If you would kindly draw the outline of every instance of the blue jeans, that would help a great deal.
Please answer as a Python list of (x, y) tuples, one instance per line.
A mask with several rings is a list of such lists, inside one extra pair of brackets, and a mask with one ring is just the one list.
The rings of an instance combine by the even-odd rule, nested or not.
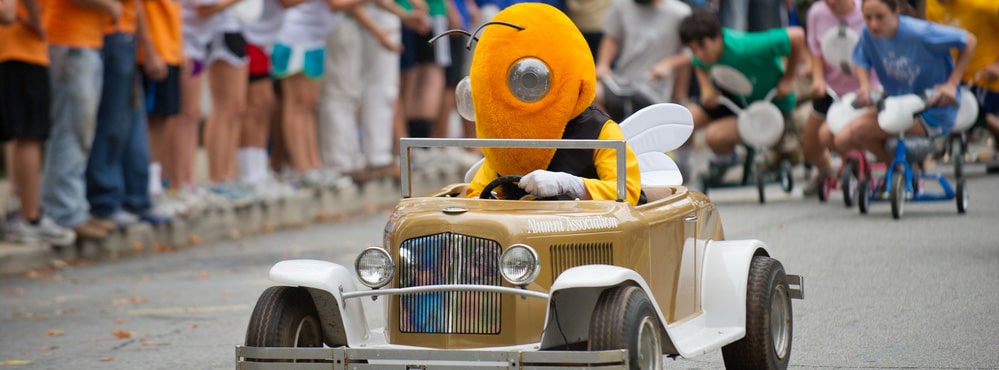
[(105, 36), (102, 53), (104, 62), (103, 87), (97, 119), (95, 136), (86, 171), (87, 199), (90, 204), (90, 211), (94, 216), (105, 218), (124, 206), (136, 212), (149, 208), (148, 183), (148, 166), (149, 156), (146, 124), (136, 70), (136, 42), (133, 34), (115, 33)]
[(103, 67), (99, 50), (55, 45), (49, 45), (51, 100), (50, 110), (52, 127), (46, 146), (43, 171), (42, 200), (43, 212), (62, 227), (74, 227), (87, 221), (89, 217), (89, 208), (86, 196), (84, 172), (94, 135), (102, 81)]
[(784, 0), (720, 0), (718, 13), (723, 27), (743, 31), (751, 32), (786, 27), (788, 23), (786, 5)]

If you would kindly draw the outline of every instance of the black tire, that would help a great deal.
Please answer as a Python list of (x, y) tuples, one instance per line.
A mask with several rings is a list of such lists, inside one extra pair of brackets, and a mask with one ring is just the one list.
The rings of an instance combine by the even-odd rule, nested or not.
[(756, 185), (758, 191), (759, 203), (764, 205), (766, 201), (765, 192), (765, 178), (763, 170), (763, 165), (760, 163), (756, 163), (754, 166), (754, 174)]
[(746, 318), (746, 337), (721, 348), (726, 369), (786, 369), (790, 360), (793, 328), (792, 309), (786, 275), (780, 261), (764, 256), (755, 256), (751, 263), (747, 285)]
[(785, 193), (791, 193), (794, 187), (793, 174), (793, 166), (790, 161), (785, 159), (780, 161), (779, 170), (778, 175), (781, 186)]
[(841, 174), (840, 185), (843, 192), (843, 198), (845, 207), (849, 208), (852, 207), (858, 197), (858, 172), (857, 165), (852, 161), (848, 161)]
[(313, 299), (306, 289), (296, 287), (276, 286), (266, 289), (260, 296), (251, 316), (248, 326), (245, 341), (246, 346), (257, 347), (323, 347), (323, 339), (319, 317)]
[(959, 214), (965, 214), (967, 210), (969, 203), (969, 196), (966, 181), (966, 179), (962, 178), (958, 178), (956, 186), (956, 192), (955, 196), (957, 205), (957, 210)]
[(904, 213), (904, 208), (906, 189), (905, 172), (904, 168), (899, 167), (894, 170), (892, 178), (891, 190), (889, 194), (891, 205), (891, 211), (894, 219), (900, 219)]
[(964, 156), (966, 152), (966, 146), (964, 133), (951, 139), (951, 157), (954, 167), (954, 176), (959, 179), (963, 177), (963, 166)]
[(661, 369), (663, 364), (662, 335), (661, 325), (650, 300), (640, 288), (632, 286), (621, 286), (607, 289), (603, 291), (595, 306), (590, 325), (590, 336), (587, 347), (591, 351), (622, 349), (628, 350), (630, 369)]
[(858, 188), (857, 195), (858, 193), (857, 201), (859, 212), (863, 215), (868, 213), (870, 203), (870, 199), (871, 185), (870, 180), (866, 179), (860, 181)]

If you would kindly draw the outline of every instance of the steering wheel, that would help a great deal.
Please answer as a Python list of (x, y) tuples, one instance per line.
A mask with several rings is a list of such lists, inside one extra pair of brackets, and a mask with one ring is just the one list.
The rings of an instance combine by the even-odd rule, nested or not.
[(502, 187), (502, 191), (504, 199), (509, 200), (513, 200), (522, 199), (529, 194), (518, 186), (516, 185), (521, 180), (522, 176), (518, 175), (508, 175), (506, 176), (501, 176), (493, 180), (484, 187), (479, 197), (481, 199), (498, 199), (493, 192), (498, 187)]

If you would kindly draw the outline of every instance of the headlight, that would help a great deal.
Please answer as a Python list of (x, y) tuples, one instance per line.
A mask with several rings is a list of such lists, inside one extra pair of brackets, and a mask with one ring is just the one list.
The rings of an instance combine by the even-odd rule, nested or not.
[(392, 278), (394, 271), (394, 263), (388, 252), (381, 248), (377, 247), (370, 247), (363, 251), (355, 260), (355, 269), (362, 284), (371, 288), (378, 288), (387, 284)]
[(520, 286), (529, 284), (537, 277), (540, 271), (540, 266), (537, 254), (531, 247), (523, 244), (515, 244), (504, 251), (500, 258), (500, 270), (503, 278), (512, 284)]

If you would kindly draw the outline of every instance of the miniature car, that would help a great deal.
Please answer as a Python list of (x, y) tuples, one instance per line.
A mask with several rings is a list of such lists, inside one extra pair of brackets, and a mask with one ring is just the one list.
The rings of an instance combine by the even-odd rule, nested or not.
[[(650, 150), (649, 146), (680, 146), (693, 130), (688, 111), (679, 106), (667, 104), (647, 108), (620, 125), (639, 158), (646, 202), (637, 206), (624, 201), (624, 141), (571, 140), (402, 139), (403, 195), (384, 228), (384, 245), (363, 250), (352, 268), (314, 259), (281, 261), (270, 270), (270, 278), (281, 285), (265, 289), (251, 315), (244, 345), (236, 347), (237, 368), (429, 369), (438, 368), (544, 368), (661, 369), (665, 356), (689, 358), (721, 349), (727, 367), (786, 369), (791, 354), (792, 334), (792, 298), (803, 298), (802, 277), (787, 274), (759, 240), (725, 240), (719, 213), (708, 197), (678, 184), (674, 165), (647, 160), (670, 150)], [(466, 183), (452, 184), (425, 196), (410, 197), (409, 151), (411, 147), (474, 146), (506, 147), (618, 148), (618, 200), (514, 200), (465, 198)], [(383, 305), (385, 318), (376, 321), (362, 305), (364, 299)], [(495, 186), (516, 181), (516, 177), (497, 180)]]

